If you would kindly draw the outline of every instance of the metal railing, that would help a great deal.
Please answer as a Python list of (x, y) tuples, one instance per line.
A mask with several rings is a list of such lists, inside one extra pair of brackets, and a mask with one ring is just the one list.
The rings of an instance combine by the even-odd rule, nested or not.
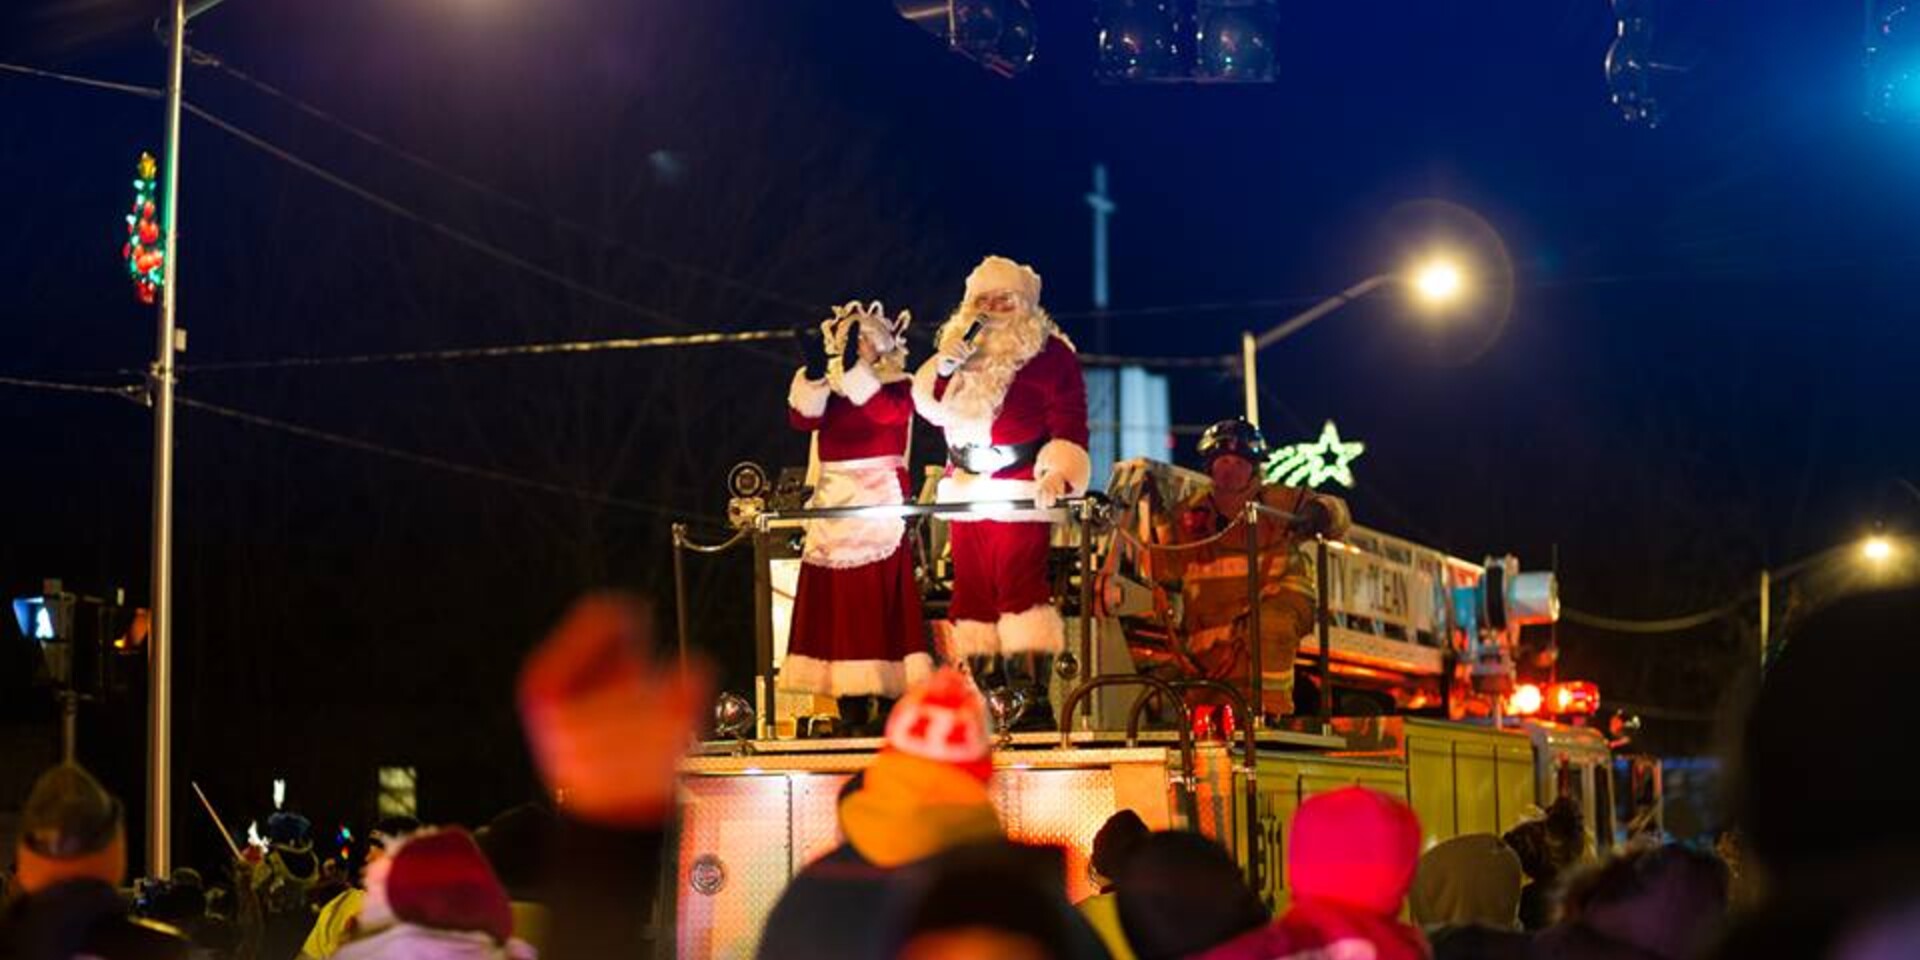
[[(688, 654), (690, 631), (683, 556), (688, 552), (711, 554), (724, 552), (751, 538), (754, 553), (756, 668), (764, 712), (776, 714), (777, 693), (774, 669), (769, 535), (776, 530), (802, 528), (807, 521), (835, 519), (903, 519), (936, 516), (972, 515), (984, 521), (1011, 515), (1047, 514), (1054, 522), (1070, 521), (1080, 524), (1078, 551), (1080, 571), (1080, 649), (1077, 657), (1069, 651), (1061, 657), (1060, 672), (1068, 680), (1077, 674), (1080, 665), (1093, 662), (1092, 529), (1102, 521), (1107, 501), (1103, 497), (1089, 496), (1061, 499), (1043, 509), (1032, 498), (962, 503), (907, 504), (762, 510), (742, 519), (731, 538), (707, 545), (691, 540), (687, 525), (678, 523), (672, 527), (677, 643), (682, 662)], [(760, 718), (764, 729), (771, 729), (766, 717)]]
[[(1176, 777), (1180, 805), (1189, 825), (1198, 822), (1198, 764), (1188, 692), (1203, 691), (1227, 698), (1241, 720), (1241, 761), (1234, 772), (1243, 778), (1248, 880), (1255, 890), (1263, 889), (1264, 869), (1258, 813), (1258, 730), (1266, 725), (1262, 704), (1265, 680), (1260, 626), (1266, 545), (1262, 543), (1262, 523), (1292, 524), (1299, 516), (1255, 501), (1247, 504), (1243, 515), (1247, 561), (1249, 696), (1221, 679), (1168, 680), (1137, 673), (1093, 675), (1072, 686), (1058, 715), (1061, 748), (1070, 748), (1075, 708), (1091, 716), (1093, 691), (1110, 686), (1143, 686), (1129, 707), (1125, 736), (1128, 747), (1138, 746), (1139, 728), (1148, 705), (1157, 695), (1178, 714), (1176, 735), (1183, 769)], [(684, 560), (685, 553), (719, 554), (751, 539), (755, 555), (756, 657), (763, 704), (774, 714), (777, 694), (773, 667), (769, 535), (778, 530), (802, 528), (807, 521), (833, 519), (880, 519), (972, 515), (985, 519), (1011, 514), (1046, 513), (1053, 521), (1078, 523), (1080, 664), (1092, 666), (1094, 612), (1092, 546), (1095, 527), (1106, 520), (1104, 497), (1065, 498), (1046, 509), (1029, 499), (966, 503), (910, 504), (765, 510), (743, 519), (730, 537), (712, 544), (693, 541), (686, 523), (672, 527), (679, 653), (683, 660), (688, 655), (689, 635)], [(1324, 725), (1332, 712), (1328, 545), (1324, 537), (1316, 537), (1316, 628), (1321, 652), (1316, 661), (1319, 717)], [(1270, 549), (1291, 552), (1297, 545), (1290, 537)], [(1077, 670), (1063, 664), (1062, 677), (1070, 680)]]
[[(1091, 677), (1075, 686), (1063, 703), (1059, 716), (1060, 748), (1071, 748), (1071, 710), (1098, 688), (1109, 686), (1145, 686), (1136, 699), (1136, 706), (1157, 692), (1180, 712), (1177, 734), (1183, 769), (1176, 780), (1180, 792), (1182, 812), (1190, 826), (1198, 820), (1197, 783), (1197, 754), (1194, 744), (1190, 710), (1176, 685), (1160, 678), (1144, 674), (1108, 674)], [(1127, 735), (1127, 746), (1137, 746), (1138, 735), (1137, 722), (1139, 715), (1137, 709), (1130, 720)]]
[[(1263, 697), (1264, 690), (1263, 653), (1261, 639), (1261, 613), (1262, 547), (1258, 530), (1263, 516), (1289, 525), (1299, 519), (1298, 515), (1251, 501), (1246, 504), (1246, 540), (1248, 555), (1247, 591), (1249, 605), (1248, 624), (1251, 689), (1262, 706), (1253, 716), (1253, 726), (1264, 723)], [(1330, 683), (1330, 663), (1332, 658), (1328, 544), (1324, 536), (1315, 535), (1316, 632), (1320, 653), (1316, 660), (1317, 714), (1324, 725), (1332, 716), (1332, 693)], [(1288, 540), (1281, 549), (1291, 551), (1296, 545)]]
[[(1241, 764), (1234, 772), (1244, 777), (1246, 812), (1244, 818), (1248, 881), (1254, 891), (1264, 891), (1264, 859), (1260, 856), (1261, 840), (1258, 813), (1258, 749), (1255, 724), (1243, 722), (1239, 725), (1242, 736)], [(1236, 717), (1252, 718), (1247, 699), (1238, 689), (1223, 681), (1211, 679), (1187, 679), (1168, 682), (1176, 697), (1193, 690), (1207, 691), (1224, 696), (1238, 709)], [(1149, 688), (1138, 695), (1129, 710), (1127, 730), (1127, 746), (1136, 746), (1140, 720), (1155, 691)], [(1180, 705), (1186, 726), (1191, 731), (1191, 710), (1183, 701)], [(1197, 815), (1197, 797), (1194, 806)]]
[[(690, 643), (684, 557), (689, 552), (710, 555), (725, 552), (750, 539), (754, 549), (756, 665), (763, 709), (776, 714), (769, 534), (777, 530), (801, 528), (809, 521), (835, 519), (903, 519), (968, 515), (986, 519), (1015, 514), (1045, 513), (1054, 522), (1078, 523), (1079, 609), (1079, 652), (1062, 655), (1061, 677), (1072, 680), (1083, 666), (1092, 669), (1094, 636), (1094, 581), (1092, 555), (1095, 528), (1106, 519), (1106, 500), (1098, 496), (1063, 499), (1044, 509), (1030, 499), (956, 503), (906, 504), (765, 510), (742, 519), (732, 536), (713, 544), (694, 541), (686, 524), (677, 522), (672, 528), (677, 639), (680, 658), (686, 659)], [(1250, 703), (1239, 697), (1237, 704), (1250, 745), (1255, 732), (1266, 724), (1262, 707), (1265, 679), (1261, 623), (1265, 546), (1261, 538), (1263, 523), (1292, 524), (1299, 516), (1252, 500), (1244, 508), (1247, 596), (1248, 689), (1254, 693)], [(1330, 675), (1332, 618), (1328, 598), (1329, 557), (1325, 537), (1316, 537), (1316, 630), (1320, 653), (1316, 660), (1317, 714), (1323, 723), (1331, 718), (1333, 702)], [(1075, 705), (1091, 718), (1093, 702), (1079, 694), (1104, 677), (1088, 676), (1069, 695), (1059, 719), (1066, 730)], [(1292, 551), (1297, 545), (1290, 538), (1270, 549)], [(1129, 718), (1129, 741), (1137, 735), (1137, 714)], [(1227, 686), (1218, 680), (1188, 686)]]

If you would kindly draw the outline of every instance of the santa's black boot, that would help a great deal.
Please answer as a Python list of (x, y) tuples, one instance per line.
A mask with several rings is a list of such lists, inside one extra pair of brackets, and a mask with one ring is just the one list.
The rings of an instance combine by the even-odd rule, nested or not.
[(871, 736), (883, 736), (890, 713), (897, 700), (877, 695), (874, 699), (874, 715), (868, 727)]
[(836, 698), (839, 717), (839, 732), (841, 736), (867, 736), (865, 729), (871, 721), (872, 709), (872, 699), (867, 694), (857, 696), (844, 696)]
[(965, 662), (976, 686), (983, 695), (990, 689), (1004, 684), (1004, 678), (997, 654), (966, 656)]
[(1055, 731), (1057, 726), (1049, 691), (1054, 658), (1049, 654), (1024, 653), (1007, 656), (1007, 685), (1025, 693), (1026, 705), (1020, 720), (1012, 726), (1015, 732)]

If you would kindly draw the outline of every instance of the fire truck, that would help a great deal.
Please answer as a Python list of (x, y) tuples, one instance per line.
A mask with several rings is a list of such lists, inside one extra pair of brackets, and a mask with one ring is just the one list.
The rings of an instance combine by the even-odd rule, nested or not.
[[(1194, 731), (1174, 661), (1179, 638), (1137, 568), (1139, 536), (1159, 504), (1175, 503), (1207, 478), (1155, 461), (1116, 464), (1105, 497), (1071, 504), (1056, 527), (1061, 605), (1069, 620), (1069, 653), (1053, 682), (1060, 732), (1000, 734), (991, 791), (1011, 838), (1065, 848), (1069, 894), (1076, 900), (1095, 892), (1088, 871), (1092, 837), (1112, 813), (1131, 808), (1153, 829), (1196, 829), (1233, 850), (1253, 886), (1278, 910), (1286, 903), (1284, 860), (1292, 811), (1314, 792), (1357, 783), (1405, 799), (1418, 814), (1428, 845), (1465, 833), (1503, 833), (1564, 796), (1579, 806), (1596, 852), (1618, 843), (1628, 815), (1639, 829), (1658, 824), (1658, 763), (1617, 754), (1618, 742), (1590, 723), (1600, 695), (1590, 683), (1517, 684), (1514, 655), (1522, 628), (1558, 617), (1556, 586), (1550, 574), (1524, 571), (1512, 556), (1471, 561), (1358, 525), (1340, 541), (1307, 544), (1321, 590), (1317, 631), (1303, 642), (1298, 670), (1303, 712), (1276, 723), (1240, 723), (1237, 730)], [(794, 563), (794, 528), (810, 514), (773, 485), (749, 476), (734, 485), (735, 541), (751, 540), (759, 592), (760, 708), (735, 695), (716, 712), (730, 738), (708, 743), (683, 763), (684, 812), (658, 915), (679, 958), (750, 957), (766, 917), (791, 876), (841, 842), (836, 815), (838, 791), (881, 745), (877, 739), (804, 737), (807, 705), (783, 704), (769, 683), (781, 648), (783, 563)], [(921, 536), (937, 616), (944, 533), (929, 491), (920, 504), (891, 509), (932, 517)]]

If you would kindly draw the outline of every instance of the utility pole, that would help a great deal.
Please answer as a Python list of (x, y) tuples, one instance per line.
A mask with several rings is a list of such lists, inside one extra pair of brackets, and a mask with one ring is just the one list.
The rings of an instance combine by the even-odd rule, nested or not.
[(152, 514), (151, 626), (149, 644), (149, 693), (147, 775), (147, 875), (165, 877), (171, 873), (172, 566), (171, 562), (173, 485), (175, 354), (185, 349), (186, 331), (177, 324), (179, 238), (177, 228), (180, 210), (179, 173), (186, 26), (191, 19), (218, 6), (223, 0), (170, 0), (162, 199), (162, 230), (164, 249), (155, 359), (149, 370), (148, 399), (154, 411), (154, 480)]
[(1098, 163), (1093, 166), (1093, 189), (1084, 198), (1092, 211), (1092, 302), (1096, 311), (1105, 311), (1109, 306), (1109, 274), (1108, 221), (1117, 208), (1108, 193), (1106, 166)]
[(178, 280), (179, 150), (186, 25), (190, 15), (185, 0), (170, 2), (169, 63), (166, 93), (162, 207), (164, 251), (155, 361), (149, 372), (149, 397), (154, 413), (154, 478), (152, 515), (151, 630), (149, 649), (149, 702), (147, 768), (147, 875), (165, 877), (171, 873), (171, 807), (170, 803), (172, 658), (171, 549), (173, 479), (175, 355), (179, 333), (176, 323)]
[[(1096, 349), (1101, 353), (1109, 352), (1109, 319), (1106, 312), (1110, 304), (1109, 283), (1109, 221), (1117, 208), (1108, 191), (1107, 168), (1102, 162), (1093, 165), (1093, 189), (1083, 196), (1091, 211), (1092, 237), (1092, 302), (1096, 315)], [(1115, 368), (1110, 371), (1109, 409), (1112, 413), (1108, 427), (1112, 440), (1113, 459), (1117, 461), (1121, 454), (1122, 430), (1121, 382), (1123, 373), (1121, 369)]]

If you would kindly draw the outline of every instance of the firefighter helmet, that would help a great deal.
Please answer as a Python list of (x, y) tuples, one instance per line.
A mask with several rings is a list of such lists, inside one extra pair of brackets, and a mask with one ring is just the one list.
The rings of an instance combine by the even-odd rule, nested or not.
[(1210, 463), (1219, 456), (1230, 454), (1237, 455), (1257, 464), (1266, 458), (1269, 446), (1259, 428), (1243, 419), (1236, 418), (1217, 422), (1207, 428), (1199, 442), (1197, 451), (1204, 462)]

